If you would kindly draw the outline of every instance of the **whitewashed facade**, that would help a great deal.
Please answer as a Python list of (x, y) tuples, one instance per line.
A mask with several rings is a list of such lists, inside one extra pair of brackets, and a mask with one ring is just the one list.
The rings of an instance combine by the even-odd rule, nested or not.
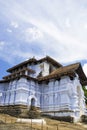
[[(8, 106), (22, 105), (26, 106), (26, 109), (29, 109), (31, 105), (32, 105), (38, 108), (45, 114), (54, 116), (59, 117), (65, 116), (65, 117), (69, 116), (74, 117), (74, 121), (79, 121), (81, 116), (86, 114), (86, 108), (85, 104), (84, 93), (82, 88), (81, 77), (79, 73), (79, 71), (82, 71), (81, 67), (79, 64), (74, 64), (78, 66), (76, 66), (72, 67), (68, 70), (66, 66), (66, 72), (61, 68), (64, 68), (64, 67), (58, 63), (59, 66), (55, 65), (54, 63), (55, 63), (54, 59), (50, 58), (51, 57), (47, 57), (42, 60), (38, 60), (30, 62), (30, 60), (26, 62), (24, 62), (8, 70), (11, 74), (7, 76), (5, 76), (3, 80), (0, 81), (0, 105), (1, 107)], [(35, 73), (30, 72), (30, 70), (26, 69), (23, 70), (25, 71), (21, 71), (26, 64), (26, 68), (28, 68), (35, 71)], [(58, 72), (55, 70), (59, 70), (58, 69), (62, 70)], [(74, 71), (74, 77), (73, 75), (72, 77), (73, 72), (73, 71)], [(50, 70), (50, 66), (51, 68), (51, 73)], [(73, 70), (72, 72), (72, 70), (71, 68), (73, 68)], [(76, 73), (76, 69), (78, 70)], [(80, 69), (78, 69), (79, 67), (80, 66)], [(63, 75), (63, 70), (64, 72), (64, 74)], [(55, 72), (55, 73), (52, 72), (56, 71)]]

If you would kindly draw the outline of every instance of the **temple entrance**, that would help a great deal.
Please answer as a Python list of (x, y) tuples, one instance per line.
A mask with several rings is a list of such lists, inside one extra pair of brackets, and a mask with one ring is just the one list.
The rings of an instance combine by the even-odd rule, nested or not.
[(37, 104), (37, 98), (35, 96), (31, 95), (30, 97), (29, 95), (29, 104), (30, 102), (29, 110), (28, 114), (29, 118), (34, 119), (40, 118), (40, 111), (38, 111)]
[(37, 107), (37, 99), (34, 95), (30, 95), (27, 100), (28, 109), (30, 109), (32, 107)]
[(35, 99), (33, 97), (31, 100), (31, 106), (34, 107), (35, 107)]

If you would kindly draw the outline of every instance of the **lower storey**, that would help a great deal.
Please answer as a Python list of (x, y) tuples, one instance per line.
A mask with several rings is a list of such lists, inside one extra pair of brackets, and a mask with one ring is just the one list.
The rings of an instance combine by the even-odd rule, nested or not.
[[(34, 111), (34, 112), (33, 114), (31, 110), (30, 112), (30, 108), (32, 108), (27, 106), (28, 105), (9, 105), (7, 106), (0, 106), (0, 113), (8, 114), (14, 116), (18, 117), (29, 118), (29, 114), (30, 115), (32, 119), (32, 115), (35, 115), (38, 111), (37, 110), (40, 110), (40, 108), (33, 107), (35, 108)], [(41, 115), (44, 116), (48, 116), (48, 117), (60, 120), (71, 122), (76, 122), (81, 120), (81, 116), (83, 115), (79, 116), (76, 116), (74, 111), (68, 110), (63, 110), (59, 111), (55, 110), (57, 111), (43, 111), (45, 112), (41, 111)], [(79, 114), (79, 111), (78, 112)], [(36, 111), (36, 113), (35, 112)]]

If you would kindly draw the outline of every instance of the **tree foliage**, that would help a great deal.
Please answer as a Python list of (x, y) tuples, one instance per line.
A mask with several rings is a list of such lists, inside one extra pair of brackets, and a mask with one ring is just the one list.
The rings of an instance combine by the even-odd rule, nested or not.
[(87, 88), (83, 86), (84, 93), (85, 97), (85, 101), (87, 105)]

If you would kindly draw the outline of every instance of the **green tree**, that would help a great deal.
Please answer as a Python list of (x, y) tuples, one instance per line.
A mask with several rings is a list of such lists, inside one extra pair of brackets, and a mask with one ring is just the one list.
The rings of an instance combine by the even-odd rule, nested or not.
[(85, 97), (85, 101), (87, 105), (87, 88), (83, 86), (84, 93)]

